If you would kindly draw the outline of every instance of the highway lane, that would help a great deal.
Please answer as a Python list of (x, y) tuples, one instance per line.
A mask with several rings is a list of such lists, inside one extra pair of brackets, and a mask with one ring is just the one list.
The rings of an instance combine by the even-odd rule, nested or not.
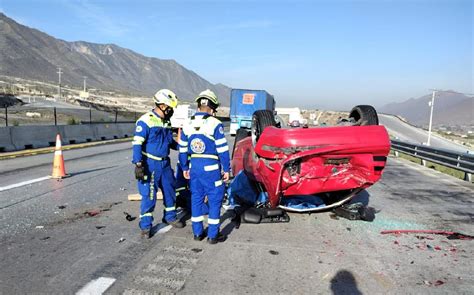
[[(166, 292), (223, 294), (236, 293), (357, 293), (469, 293), (474, 282), (471, 259), (474, 248), (471, 241), (451, 241), (439, 236), (418, 239), (414, 235), (398, 236), (383, 236), (378, 233), (385, 229), (444, 229), (474, 234), (472, 207), (473, 185), (444, 175), (433, 170), (397, 159), (390, 158), (382, 181), (358, 197), (379, 211), (373, 223), (332, 219), (329, 212), (309, 215), (291, 214), (291, 222), (286, 224), (243, 225), (237, 230), (229, 220), (230, 214), (225, 214), (223, 230), (230, 237), (225, 243), (213, 246), (206, 243), (193, 241), (190, 223), (183, 229), (172, 229), (149, 240), (140, 240), (136, 219), (132, 222), (125, 221), (124, 210), (137, 217), (139, 203), (126, 201), (127, 194), (136, 192), (130, 160), (130, 142), (65, 152), (67, 170), (74, 175), (61, 181), (47, 180), (0, 193), (0, 249), (2, 256), (0, 263), (0, 285), (5, 293), (71, 293), (79, 290), (92, 280), (102, 277), (117, 279), (109, 293)], [(31, 177), (40, 177), (49, 172), (51, 155), (40, 155), (0, 162), (2, 186)], [(90, 217), (83, 212), (99, 209), (100, 214)], [(445, 282), (439, 286), (428, 285), (438, 280)]]
[[(388, 129), (389, 133), (403, 141), (407, 141), (412, 143), (421, 144), (424, 142), (427, 142), (428, 132), (420, 128), (415, 127), (410, 125), (396, 117), (391, 115), (379, 114), (379, 118), (381, 125), (384, 125)], [(455, 143), (449, 140), (432, 133), (431, 141), (430, 145), (435, 148), (442, 148), (452, 150), (459, 152), (467, 152), (469, 149), (472, 154), (474, 151), (468, 147)]]

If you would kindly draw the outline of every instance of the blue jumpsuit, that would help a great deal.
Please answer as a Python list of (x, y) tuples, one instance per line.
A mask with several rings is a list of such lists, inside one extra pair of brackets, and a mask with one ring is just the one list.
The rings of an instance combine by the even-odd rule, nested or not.
[(171, 129), (168, 122), (164, 122), (153, 110), (140, 117), (136, 123), (136, 128), (133, 140), (133, 158), (132, 163), (136, 163), (142, 161), (145, 167), (146, 175), (146, 180), (138, 180), (138, 189), (141, 196), (140, 220), (139, 225), (142, 230), (151, 229), (153, 221), (153, 213), (156, 203), (156, 194), (158, 189), (162, 190), (164, 207), (164, 221), (169, 222), (176, 221), (175, 196), (175, 180), (171, 166), (169, 157), (170, 149), (177, 149), (177, 144), (173, 137)]
[(204, 200), (207, 195), (208, 200), (208, 231), (207, 236), (212, 239), (216, 238), (219, 232), (220, 220), (220, 211), (224, 195), (225, 186), (222, 180), (221, 171), (230, 172), (230, 163), (229, 150), (225, 136), (222, 123), (214, 117), (206, 113), (198, 112), (191, 119), (189, 123), (184, 126), (179, 143), (179, 161), (183, 170), (187, 172), (190, 168), (190, 182), (192, 214), (191, 220), (194, 235), (199, 236), (203, 234), (203, 223), (205, 212)]

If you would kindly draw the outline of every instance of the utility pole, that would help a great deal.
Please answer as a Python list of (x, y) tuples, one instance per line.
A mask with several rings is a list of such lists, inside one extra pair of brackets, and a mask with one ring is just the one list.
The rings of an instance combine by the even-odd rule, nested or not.
[(430, 146), (431, 135), (432, 125), (433, 112), (434, 106), (434, 102), (437, 90), (435, 89), (431, 89), (432, 91), (432, 97), (430, 102), (429, 103), (430, 108), (431, 108), (430, 112), (429, 127), (428, 133), (427, 146)]
[(58, 91), (59, 101), (61, 98), (61, 73), (62, 75), (61, 67), (58, 67), (58, 72), (57, 72), (59, 76), (58, 87)]
[(86, 81), (87, 77), (85, 76), (82, 78), (84, 79), (83, 82), (83, 91), (86, 92)]

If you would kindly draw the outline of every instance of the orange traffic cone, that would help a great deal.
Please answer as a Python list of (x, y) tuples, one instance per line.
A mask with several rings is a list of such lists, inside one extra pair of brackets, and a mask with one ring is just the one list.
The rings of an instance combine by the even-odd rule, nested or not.
[(60, 134), (57, 134), (56, 141), (56, 145), (54, 155), (53, 167), (52, 176), (50, 177), (57, 179), (68, 177), (70, 175), (67, 175), (65, 171), (64, 160), (62, 153), (62, 149), (61, 140)]

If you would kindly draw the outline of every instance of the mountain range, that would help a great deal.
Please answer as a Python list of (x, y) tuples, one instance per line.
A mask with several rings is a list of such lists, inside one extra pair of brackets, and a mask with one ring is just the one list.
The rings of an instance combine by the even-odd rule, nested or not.
[[(474, 97), (467, 96), (463, 94), (452, 91), (438, 91), (436, 93), (433, 110), (433, 125), (474, 125)], [(380, 112), (402, 116), (403, 117), (413, 124), (421, 126), (427, 126), (429, 123), (430, 111), (430, 107), (429, 103), (432, 98), (432, 93), (418, 98), (411, 98), (403, 102), (397, 103), (391, 103), (379, 108)]]
[(82, 86), (84, 76), (86, 76), (88, 86), (108, 91), (117, 91), (132, 95), (153, 95), (158, 89), (165, 88), (173, 90), (179, 97), (187, 101), (191, 100), (200, 92), (208, 88), (216, 92), (223, 105), (229, 105), (230, 88), (222, 84), (212, 84), (194, 72), (182, 66), (174, 60), (168, 60), (145, 56), (131, 50), (112, 44), (98, 44), (81, 41), (69, 42), (55, 38), (38, 30), (20, 24), (0, 12), (0, 74), (3, 75), (47, 82), (58, 82), (58, 67), (62, 68), (62, 84)]

